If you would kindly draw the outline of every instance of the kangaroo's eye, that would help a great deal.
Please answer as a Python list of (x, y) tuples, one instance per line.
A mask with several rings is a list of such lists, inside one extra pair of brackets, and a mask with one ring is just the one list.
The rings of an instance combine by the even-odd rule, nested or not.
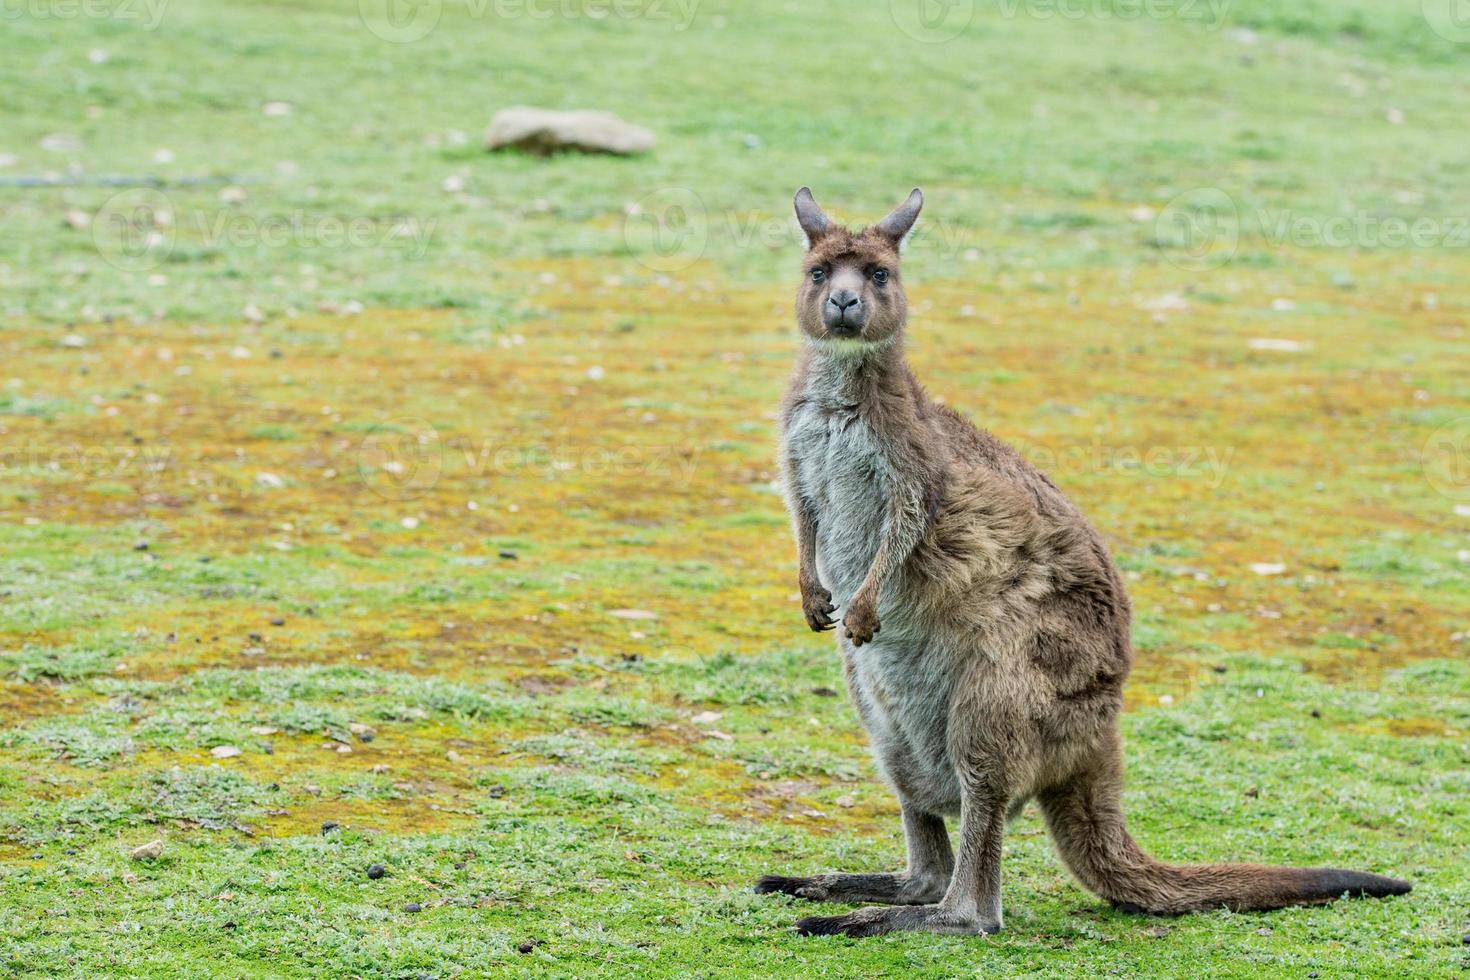
[(873, 271), (871, 277), (874, 282), (880, 285), (886, 284), (889, 279), (889, 270), (880, 268)]
[(810, 271), (810, 278), (813, 283), (821, 283), (825, 278), (825, 271), (820, 268), (815, 268)]

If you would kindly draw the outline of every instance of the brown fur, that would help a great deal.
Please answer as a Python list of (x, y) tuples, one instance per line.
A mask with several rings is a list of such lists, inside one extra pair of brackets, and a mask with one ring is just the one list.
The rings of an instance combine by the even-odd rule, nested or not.
[[(1208, 908), (1269, 909), (1354, 895), (1386, 896), (1408, 892), (1408, 883), (1364, 872), (1237, 865), (1171, 866), (1152, 859), (1127, 835), (1121, 810), (1122, 762), (1118, 717), (1131, 658), (1129, 601), (1107, 547), (1067, 497), (1014, 450), (929, 398), (904, 360), (902, 342), (907, 309), (898, 272), (899, 244), (918, 214), (919, 194), (873, 229), (852, 233), (831, 224), (804, 188), (797, 200), (798, 217), (810, 239), (796, 315), (805, 340), (782, 410), (783, 470), (798, 550), (804, 616), (815, 631), (837, 627), (850, 693), (872, 740), (878, 762), (901, 801), (910, 864), (903, 873), (764, 878), (756, 888), (818, 899), (896, 904), (799, 922), (801, 932), (869, 935), (901, 929), (970, 933), (1000, 929), (1000, 857), (1004, 823), (1032, 797), (1038, 801), (1061, 857), (1084, 886), (1124, 910), (1170, 914)], [(840, 289), (861, 297), (861, 330), (831, 329), (830, 295)], [(943, 817), (960, 817), (958, 854), (951, 853)]]

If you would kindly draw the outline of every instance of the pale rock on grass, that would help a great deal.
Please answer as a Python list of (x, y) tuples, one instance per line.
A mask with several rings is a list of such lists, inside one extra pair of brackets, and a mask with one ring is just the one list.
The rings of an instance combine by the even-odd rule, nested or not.
[(137, 861), (149, 861), (156, 860), (164, 854), (164, 843), (160, 838), (131, 849), (129, 855), (131, 859)]
[(1264, 576), (1274, 576), (1284, 574), (1288, 567), (1282, 563), (1253, 563), (1249, 565), (1250, 570), (1257, 575)]
[(566, 151), (628, 155), (648, 152), (654, 147), (655, 137), (651, 130), (627, 122), (610, 113), (593, 111), (560, 111), (526, 107), (511, 107), (496, 113), (486, 133), (485, 146), (490, 151), (513, 149), (543, 155)]
[(1247, 345), (1250, 349), (1287, 352), (1295, 352), (1305, 350), (1309, 345), (1300, 341), (1284, 338), (1253, 338), (1247, 341)]

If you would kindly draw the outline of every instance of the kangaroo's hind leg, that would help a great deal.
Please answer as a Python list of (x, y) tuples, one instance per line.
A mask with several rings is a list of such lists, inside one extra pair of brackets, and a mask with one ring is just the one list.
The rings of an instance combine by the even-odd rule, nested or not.
[(938, 902), (944, 896), (953, 873), (954, 859), (948, 835), (942, 817), (922, 812), (906, 803), (901, 806), (908, 861), (906, 871), (894, 874), (830, 873), (807, 877), (768, 875), (761, 878), (755, 889), (757, 893), (783, 893), (819, 901), (920, 905)]

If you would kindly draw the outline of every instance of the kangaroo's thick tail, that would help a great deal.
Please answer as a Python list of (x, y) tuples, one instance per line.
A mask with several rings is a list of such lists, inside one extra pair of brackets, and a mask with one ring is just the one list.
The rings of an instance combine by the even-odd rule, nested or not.
[(1123, 911), (1174, 914), (1216, 908), (1246, 911), (1328, 902), (1344, 896), (1383, 897), (1408, 893), (1412, 886), (1408, 882), (1371, 873), (1327, 868), (1302, 868), (1238, 864), (1175, 866), (1157, 861), (1142, 850), (1127, 833), (1121, 808), (1121, 755), (1116, 743), (1102, 763), (1037, 797), (1056, 846), (1067, 866), (1085, 887)]

